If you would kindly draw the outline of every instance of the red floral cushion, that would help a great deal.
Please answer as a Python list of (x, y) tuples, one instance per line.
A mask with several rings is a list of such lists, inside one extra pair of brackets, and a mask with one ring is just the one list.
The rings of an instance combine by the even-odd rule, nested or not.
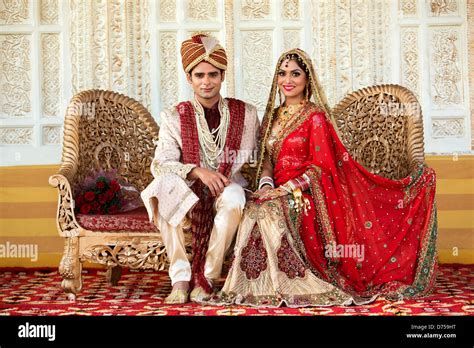
[(109, 215), (92, 214), (88, 215), (84, 214), (77, 214), (76, 219), (80, 226), (91, 231), (116, 232), (120, 231), (133, 232), (158, 232), (158, 231), (154, 224), (149, 221), (149, 218), (145, 207), (141, 207), (130, 211)]

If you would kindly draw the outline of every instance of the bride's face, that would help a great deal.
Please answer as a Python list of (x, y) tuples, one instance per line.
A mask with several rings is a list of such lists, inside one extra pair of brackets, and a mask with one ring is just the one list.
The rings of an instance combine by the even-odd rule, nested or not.
[(304, 95), (304, 91), (306, 86), (307, 80), (306, 74), (302, 68), (293, 60), (284, 60), (280, 66), (277, 75), (278, 73), (277, 83), (279, 88), (285, 96), (286, 98), (297, 99), (303, 99)]

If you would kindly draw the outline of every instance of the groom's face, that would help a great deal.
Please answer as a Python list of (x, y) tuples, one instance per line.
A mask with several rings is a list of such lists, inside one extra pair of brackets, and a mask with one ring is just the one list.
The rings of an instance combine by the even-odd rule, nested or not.
[(219, 95), (225, 72), (215, 67), (209, 63), (205, 62), (200, 62), (197, 66), (193, 68), (191, 72), (187, 74), (187, 79), (191, 86), (195, 94), (197, 94), (200, 98), (205, 99), (212, 99)]

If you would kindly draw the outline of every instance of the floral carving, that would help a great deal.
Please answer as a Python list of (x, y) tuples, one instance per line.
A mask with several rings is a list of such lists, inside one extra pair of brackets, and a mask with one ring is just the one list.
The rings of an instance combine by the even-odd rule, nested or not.
[(432, 126), (433, 132), (433, 137), (460, 137), (464, 135), (464, 119), (454, 118), (456, 119), (439, 119), (433, 120)]
[(0, 91), (1, 113), (7, 117), (26, 116), (31, 112), (31, 105), (30, 101), (31, 85), (30, 75), (31, 71), (30, 52), (30, 35), (18, 35), (8, 34), (6, 35), (0, 35), (0, 64), (1, 68)]
[(60, 113), (59, 106), (60, 108), (60, 82), (59, 78), (60, 74), (59, 69), (60, 65), (60, 49), (59, 34), (41, 34), (41, 45), (42, 51), (41, 53), (43, 65), (42, 63), (43, 74), (42, 75), (43, 117), (57, 117)]
[(176, 49), (177, 42), (176, 33), (168, 32), (163, 32), (160, 37), (160, 47), (161, 67), (162, 67), (160, 80), (161, 84), (160, 94), (161, 104), (165, 109), (178, 102), (179, 93), (178, 84), (179, 78), (178, 74), (177, 53), (177, 47)]
[(460, 92), (461, 88), (460, 82), (462, 78), (459, 66), (460, 65), (457, 44), (459, 40), (459, 32), (454, 29), (443, 28), (441, 29), (434, 29), (431, 36), (431, 54), (432, 64), (430, 64), (432, 77), (432, 90), (433, 102), (440, 107), (450, 105), (462, 103), (462, 97)]
[(244, 20), (248, 20), (263, 19), (267, 18), (270, 14), (270, 0), (242, 0), (242, 17)]
[(59, 145), (60, 143), (60, 135), (61, 127), (57, 126), (47, 126), (43, 127), (43, 145)]
[(192, 20), (200, 21), (213, 20), (217, 20), (217, 4), (215, 0), (188, 0), (188, 18)]
[(401, 0), (400, 6), (403, 14), (405, 16), (412, 16), (416, 15), (417, 11), (417, 0)]
[(420, 89), (419, 82), (420, 84), (419, 69), (419, 58), (418, 29), (414, 27), (412, 28), (404, 28), (401, 32), (402, 41), (401, 50), (402, 59), (401, 63), (402, 71), (402, 84), (411, 90), (420, 99)]
[(450, 13), (456, 13), (458, 10), (458, 1), (456, 0), (430, 0), (430, 7), (432, 15), (435, 16), (446, 15)]
[(266, 31), (244, 31), (242, 37), (243, 64), (244, 100), (256, 106), (258, 110), (264, 110), (272, 79), (272, 58), (270, 54), (262, 54), (262, 52), (272, 52), (272, 37), (270, 32)]
[(176, 1), (174, 0), (160, 0), (159, 3), (159, 18), (161, 22), (172, 22), (176, 21)]
[(18, 127), (14, 128), (10, 127), (0, 128), (0, 145), (29, 145), (33, 144), (33, 128), (27, 127)]
[(2, 0), (0, 3), (0, 24), (18, 24), (25, 23), (29, 16), (29, 0)]
[(299, 8), (300, 4), (299, 0), (284, 0), (283, 5), (283, 18), (287, 20), (298, 20), (299, 18)]
[(59, 12), (58, 0), (41, 0), (40, 3), (40, 20), (41, 24), (58, 24)]

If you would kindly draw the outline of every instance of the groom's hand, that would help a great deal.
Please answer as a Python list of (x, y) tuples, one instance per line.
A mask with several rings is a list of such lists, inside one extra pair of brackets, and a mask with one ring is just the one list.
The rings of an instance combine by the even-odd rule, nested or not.
[(219, 172), (214, 171), (204, 168), (198, 167), (194, 167), (187, 177), (192, 180), (200, 179), (209, 189), (212, 195), (212, 196), (216, 197), (221, 194), (226, 186), (230, 184), (230, 180)]

